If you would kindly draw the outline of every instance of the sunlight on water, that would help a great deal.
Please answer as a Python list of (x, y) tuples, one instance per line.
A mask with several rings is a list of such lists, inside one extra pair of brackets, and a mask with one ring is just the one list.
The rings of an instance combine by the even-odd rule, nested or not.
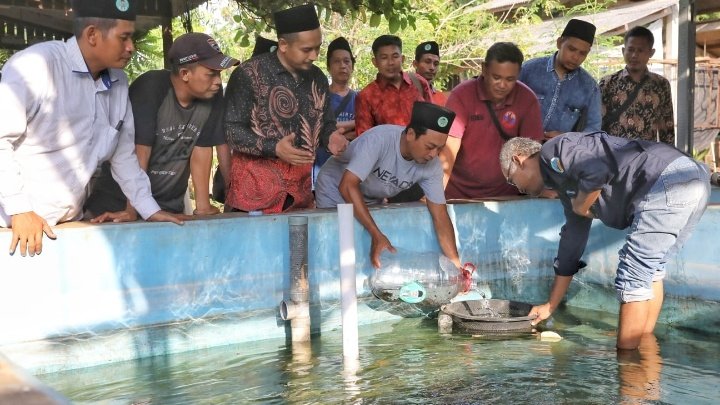
[(39, 378), (68, 396), (77, 404), (459, 404), (530, 403), (647, 403), (708, 404), (715, 402), (720, 381), (719, 340), (715, 337), (660, 327), (653, 339), (644, 342), (641, 351), (619, 358), (614, 350), (616, 314), (567, 308), (554, 313), (554, 328), (564, 339), (555, 343), (542, 342), (533, 334), (502, 336), (439, 335), (433, 320), (417, 318), (360, 327), (360, 361), (355, 370), (343, 363), (340, 331), (325, 333), (306, 345), (286, 345), (284, 340), (271, 340), (135, 361), (62, 373), (43, 375)]

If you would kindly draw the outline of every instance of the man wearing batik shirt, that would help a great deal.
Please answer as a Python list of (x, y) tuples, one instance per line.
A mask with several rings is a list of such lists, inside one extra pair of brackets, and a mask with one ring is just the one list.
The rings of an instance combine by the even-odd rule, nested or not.
[(372, 48), (373, 55), (372, 63), (378, 70), (376, 80), (367, 85), (358, 95), (356, 99), (356, 110), (355, 114), (356, 132), (358, 136), (372, 127), (383, 124), (405, 125), (410, 120), (413, 105), (415, 101), (432, 101), (430, 87), (425, 79), (414, 73), (407, 73), (403, 71), (404, 57), (402, 53), (402, 42), (399, 37), (391, 35), (382, 35), (373, 41)]
[(233, 150), (229, 190), (226, 199), (226, 206), (242, 211), (261, 210), (265, 213), (276, 213), (295, 208), (310, 208), (314, 203), (311, 188), (311, 170), (317, 147), (322, 144), (334, 154), (343, 152), (348, 142), (338, 129), (330, 108), (327, 78), (313, 63), (317, 58), (322, 39), (318, 17), (313, 5), (309, 4), (274, 13), (278, 42), (278, 51), (259, 55), (241, 64), (230, 77), (226, 94), (225, 128), (227, 140)]
[(443, 92), (438, 90), (433, 86), (433, 82), (437, 74), (440, 62), (439, 46), (437, 42), (433, 41), (428, 41), (419, 44), (416, 48), (415, 53), (415, 59), (413, 63), (416, 73), (426, 79), (430, 87), (432, 98), (432, 102), (437, 105), (444, 106), (447, 101), (447, 95)]
[(599, 86), (601, 90), (603, 115), (602, 129), (613, 135), (626, 138), (659, 141), (674, 145), (674, 125), (672, 99), (670, 84), (666, 78), (648, 71), (647, 64), (654, 53), (654, 38), (652, 32), (646, 28), (639, 26), (627, 32), (624, 39), (623, 56), (626, 63), (625, 68), (600, 80)]

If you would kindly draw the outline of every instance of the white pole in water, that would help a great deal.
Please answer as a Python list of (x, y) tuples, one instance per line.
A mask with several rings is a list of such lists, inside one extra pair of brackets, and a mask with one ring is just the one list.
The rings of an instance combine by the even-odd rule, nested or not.
[(343, 356), (346, 361), (359, 360), (358, 327), (356, 285), (355, 253), (354, 244), (354, 217), (352, 204), (338, 204), (337, 208), (338, 212), (339, 233), (340, 273), (343, 350)]

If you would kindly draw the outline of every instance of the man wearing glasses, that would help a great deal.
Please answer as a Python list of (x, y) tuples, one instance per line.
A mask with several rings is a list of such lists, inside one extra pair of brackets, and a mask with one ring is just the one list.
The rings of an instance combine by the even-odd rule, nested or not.
[(620, 304), (617, 349), (636, 349), (642, 337), (653, 332), (663, 301), (663, 279), (668, 258), (679, 250), (690, 235), (706, 208), (710, 190), (708, 169), (673, 147), (662, 143), (613, 137), (603, 132), (589, 133), (567, 133), (552, 139), (543, 145), (527, 138), (514, 138), (505, 144), (500, 153), (501, 168), (508, 183), (530, 195), (539, 195), (547, 187), (555, 189), (564, 208), (566, 221), (561, 231), (558, 252), (554, 265), (555, 279), (547, 303), (532, 308), (530, 314), (536, 316), (535, 323), (548, 319), (563, 298), (573, 277), (585, 264), (580, 260), (587, 243), (592, 221), (596, 217), (609, 227), (628, 230), (626, 242), (620, 251), (615, 286)]

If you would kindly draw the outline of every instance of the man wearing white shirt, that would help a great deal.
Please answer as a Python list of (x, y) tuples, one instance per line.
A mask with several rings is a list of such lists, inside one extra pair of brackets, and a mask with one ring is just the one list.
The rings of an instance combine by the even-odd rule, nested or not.
[(4, 112), (0, 125), (0, 227), (11, 227), (13, 232), (10, 249), (12, 255), (19, 244), (21, 255), (41, 254), (43, 233), (54, 240), (55, 236), (50, 226), (58, 223), (80, 219), (89, 181), (99, 164), (108, 159), (112, 164), (114, 177), (135, 209), (146, 220), (182, 222), (161, 209), (152, 197), (148, 177), (139, 165), (134, 150), (134, 123), (128, 97), (128, 79), (121, 69), (128, 63), (134, 49), (132, 38), (135, 16), (134, 2), (117, 2), (113, 0), (73, 0), (75, 36), (66, 41), (49, 41), (32, 46), (10, 58), (3, 68), (0, 84), (0, 110)]

